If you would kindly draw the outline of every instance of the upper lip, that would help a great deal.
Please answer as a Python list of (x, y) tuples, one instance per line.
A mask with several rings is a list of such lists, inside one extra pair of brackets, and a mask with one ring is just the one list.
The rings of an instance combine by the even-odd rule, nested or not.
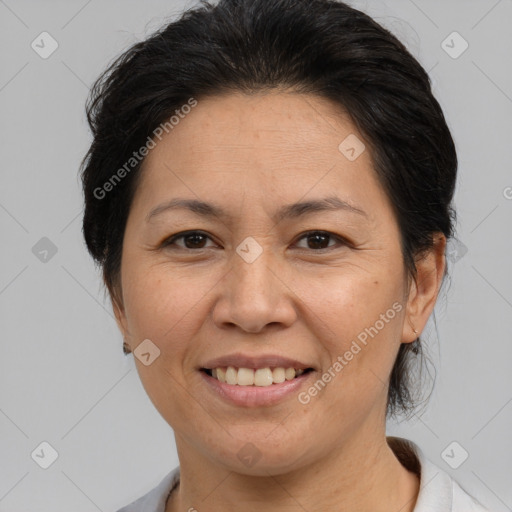
[(297, 360), (273, 354), (264, 354), (256, 356), (237, 353), (211, 359), (201, 365), (201, 368), (210, 369), (226, 367), (230, 366), (238, 368), (251, 368), (256, 369), (268, 367), (277, 367), (303, 369), (313, 368), (311, 365), (305, 364)]

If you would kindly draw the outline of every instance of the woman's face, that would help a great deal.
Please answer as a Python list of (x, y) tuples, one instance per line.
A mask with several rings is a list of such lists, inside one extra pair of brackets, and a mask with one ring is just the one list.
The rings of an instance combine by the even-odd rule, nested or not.
[[(225, 468), (248, 474), (280, 474), (329, 457), (358, 439), (371, 439), (383, 429), (389, 377), (400, 343), (414, 340), (406, 302), (409, 289), (400, 246), (399, 230), (389, 200), (375, 177), (368, 148), (363, 151), (363, 138), (338, 106), (315, 96), (280, 93), (251, 95), (235, 94), (201, 100), (149, 153), (144, 162), (142, 180), (136, 192), (125, 230), (121, 269), (122, 305), (115, 310), (122, 330), (132, 350), (143, 385), (154, 405), (174, 430), (180, 455), (199, 458)], [(229, 369), (229, 378), (256, 379), (262, 386), (223, 383), (203, 370), (228, 366), (248, 368), (239, 373)], [(177, 199), (209, 203), (195, 212), (184, 207), (164, 208)], [(283, 383), (268, 383), (283, 380), (283, 372), (275, 367), (313, 369)], [(295, 203), (321, 202), (322, 207), (289, 207)], [(168, 242), (171, 236), (186, 231), (200, 232)], [(414, 326), (420, 331), (429, 314), (427, 310)], [(145, 340), (145, 344), (141, 359), (136, 347)], [(210, 215), (212, 208), (223, 210), (221, 215)]]

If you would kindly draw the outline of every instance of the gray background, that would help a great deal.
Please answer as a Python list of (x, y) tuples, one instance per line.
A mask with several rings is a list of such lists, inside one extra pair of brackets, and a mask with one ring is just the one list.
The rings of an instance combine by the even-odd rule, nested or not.
[[(0, 91), (2, 158), (0, 197), (0, 225), (3, 245), (0, 254), (0, 317), (2, 333), (0, 363), (0, 512), (72, 510), (76, 512), (116, 510), (149, 490), (178, 463), (171, 430), (151, 404), (140, 383), (132, 357), (122, 355), (122, 342), (97, 273), (81, 239), (82, 196), (76, 171), (91, 139), (85, 122), (84, 105), (89, 86), (110, 61), (124, 49), (152, 32), (193, 1), (56, 1), (0, 0), (0, 36), (1, 40)], [(437, 370), (437, 381), (427, 411), (408, 422), (389, 425), (389, 433), (411, 438), (422, 447), (426, 455), (494, 511), (512, 510), (511, 464), (512, 460), (512, 335), (512, 229), (512, 151), (510, 123), (512, 112), (512, 0), (392, 0), (351, 2), (395, 33), (431, 74), (436, 95), (444, 110), (458, 148), (460, 167), (456, 198), (459, 243), (450, 247), (451, 277), (427, 330), (430, 353)], [(42, 31), (48, 31), (60, 46), (45, 60), (30, 47)], [(440, 454), (455, 440), (470, 456), (456, 469), (452, 469)], [(58, 459), (44, 470), (30, 456), (46, 440), (58, 453)], [(470, 44), (462, 55), (452, 58), (462, 47), (462, 39), (448, 38), (450, 57), (441, 44), (455, 30)], [(451, 459), (460, 459), (462, 451), (457, 445)]]

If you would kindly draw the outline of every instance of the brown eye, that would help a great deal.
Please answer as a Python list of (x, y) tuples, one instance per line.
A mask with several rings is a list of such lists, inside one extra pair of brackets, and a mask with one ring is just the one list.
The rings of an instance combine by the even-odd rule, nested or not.
[[(199, 231), (190, 231), (175, 235), (163, 242), (162, 247), (169, 247), (173, 245), (183, 249), (201, 249), (205, 248), (205, 242), (211, 238), (204, 233)], [(175, 243), (175, 241), (183, 239), (184, 246)]]
[[(208, 248), (205, 244), (211, 239), (208, 235), (200, 231), (188, 231), (171, 236), (162, 243), (162, 247), (167, 248), (174, 248), (187, 250), (202, 249)], [(325, 231), (312, 231), (304, 234), (299, 240), (307, 239), (307, 249), (318, 251), (336, 248), (337, 245), (347, 245), (346, 241), (341, 237)], [(176, 244), (177, 240), (183, 240), (183, 244)], [(339, 244), (328, 244), (331, 240)]]
[(344, 240), (338, 236), (328, 232), (322, 231), (314, 231), (304, 234), (299, 240), (307, 239), (307, 243), (308, 247), (305, 248), (316, 250), (329, 249), (333, 247), (328, 245), (330, 239), (337, 239), (335, 240), (344, 244)]

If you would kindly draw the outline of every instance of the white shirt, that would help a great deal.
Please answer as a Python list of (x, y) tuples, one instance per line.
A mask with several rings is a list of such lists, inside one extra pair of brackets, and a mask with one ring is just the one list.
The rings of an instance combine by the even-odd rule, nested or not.
[[(416, 444), (406, 439), (394, 437), (387, 437), (388, 443), (399, 460), (409, 470), (417, 473), (420, 477), (420, 488), (414, 512), (490, 512), (461, 488), (457, 482), (449, 475), (430, 461)], [(122, 508), (117, 512), (165, 512), (167, 498), (177, 485), (179, 481), (179, 466), (165, 476), (163, 480), (153, 489), (143, 496), (132, 503)]]

